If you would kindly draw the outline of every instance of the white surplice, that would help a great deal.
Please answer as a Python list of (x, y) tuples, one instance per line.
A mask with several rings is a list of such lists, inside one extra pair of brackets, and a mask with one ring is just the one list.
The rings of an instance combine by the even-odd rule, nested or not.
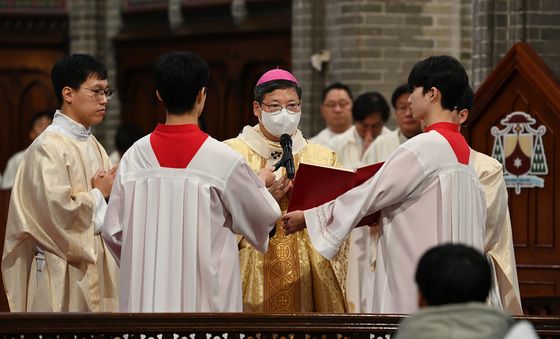
[(20, 165), (23, 160), (26, 150), (23, 150), (16, 153), (10, 157), (7, 163), (4, 173), (3, 177), (0, 177), (0, 189), (11, 189), (13, 185), (16, 175), (18, 169)]
[(268, 234), (280, 216), (280, 208), (263, 183), (253, 172), (238, 153), (209, 136), (186, 168), (164, 168), (160, 166), (152, 148), (149, 134), (133, 145), (121, 159), (111, 195), (103, 230), (103, 235), (115, 256), (120, 258), (120, 310), (135, 312), (227, 312), (242, 311), (242, 295), (237, 241), (235, 234), (242, 234), (257, 250), (266, 251), (268, 243)]
[(484, 225), (486, 210), (484, 195), (473, 167), (459, 163), (453, 150), (445, 138), (436, 131), (430, 131), (409, 140), (397, 149), (373, 178), (336, 199), (318, 207), (304, 211), (305, 218), (310, 238), (318, 252), (328, 258), (333, 257), (344, 240), (362, 217), (381, 210), (381, 232), (376, 252), (376, 264), (372, 294), (372, 305), (369, 313), (410, 313), (417, 310), (417, 289), (414, 282), (414, 273), (419, 259), (426, 250), (436, 245), (448, 242), (463, 243), (483, 250)]
[(308, 139), (309, 143), (313, 143), (322, 145), (328, 147), (330, 140), (338, 135), (340, 135), (340, 133), (336, 133), (331, 130), (327, 127), (314, 136)]
[(368, 165), (373, 164), (384, 161), (392, 154), (398, 146), (408, 140), (401, 132), (399, 128), (389, 133), (382, 135), (375, 139), (368, 149), (364, 153), (362, 160), (364, 165)]
[[(363, 154), (365, 154), (363, 147), (363, 140), (358, 133), (355, 126), (352, 127), (340, 134), (330, 139), (326, 146), (330, 148), (336, 152), (339, 158), (339, 161), (344, 168), (357, 168), (363, 166)], [(391, 130), (384, 126), (380, 135), (385, 135), (391, 132)]]
[(495, 159), (485, 154), (472, 150), (469, 162), (474, 167), (483, 188), (487, 204), (487, 215), (485, 229), (485, 247), (484, 252), (493, 268), (493, 279), (492, 288), (488, 302), (495, 308), (502, 309), (513, 315), (523, 315), (517, 275), (512, 233), (512, 229), (508, 205), (508, 197), (501, 163)]
[[(374, 267), (370, 247), (371, 241), (376, 241), (378, 233), (376, 228), (361, 227), (353, 230), (351, 234), (351, 242), (349, 254), (349, 259), (348, 272), (346, 281), (347, 302), (351, 311), (357, 313), (364, 313), (371, 309), (372, 301), (371, 287), (373, 284)], [(377, 137), (364, 153), (361, 162), (363, 166), (374, 164), (380, 162), (385, 161), (396, 148), (407, 140), (402, 134), (398, 128), (396, 130), (385, 133)]]
[[(513, 245), (511, 224), (507, 202), (507, 190), (503, 176), (502, 165), (492, 157), (471, 149), (471, 154), (469, 162), (474, 168), (481, 183), (487, 203), (487, 216), (485, 226), (485, 247), (484, 251), (493, 267), (494, 277), (489, 303), (495, 308), (504, 310), (514, 315), (522, 315), (522, 312)], [(389, 134), (378, 137), (364, 155), (364, 161), (366, 165), (384, 161), (406, 140), (398, 130)], [(369, 268), (370, 262), (361, 264), (360, 273)], [(349, 265), (348, 280), (355, 271)], [(347, 296), (352, 296), (352, 290), (347, 288)], [(363, 300), (368, 298), (363, 292), (360, 296)], [(368, 282), (360, 280), (363, 288)], [(376, 234), (372, 231), (373, 241)]]

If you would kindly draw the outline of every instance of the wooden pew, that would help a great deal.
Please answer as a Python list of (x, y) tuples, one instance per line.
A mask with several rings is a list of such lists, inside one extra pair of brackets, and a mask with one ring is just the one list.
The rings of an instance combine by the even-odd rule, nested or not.
[[(131, 338), (216, 339), (230, 339), (234, 338), (255, 339), (344, 339), (348, 338), (365, 339), (386, 339), (398, 329), (398, 324), (404, 317), (400, 315), (356, 314), (279, 314), (273, 315), (238, 313), (145, 313), (141, 314), (123, 313), (99, 313), (95, 314), (75, 313), (2, 313), (0, 317), (0, 337), (7, 338), (39, 337), (48, 338)], [(560, 317), (525, 317), (519, 318), (531, 321), (541, 338), (560, 338)]]

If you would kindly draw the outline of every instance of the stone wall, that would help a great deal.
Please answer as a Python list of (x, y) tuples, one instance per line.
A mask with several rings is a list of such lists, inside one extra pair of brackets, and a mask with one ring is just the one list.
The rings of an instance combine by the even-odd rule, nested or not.
[(532, 46), (556, 75), (560, 78), (560, 1), (552, 0), (474, 0), (474, 14), (473, 51), (473, 82), (476, 89), (516, 41), (526, 41)]
[[(319, 110), (321, 88), (335, 81), (340, 81), (350, 85), (355, 95), (368, 91), (379, 91), (389, 100), (391, 93), (398, 85), (406, 81), (409, 72), (414, 63), (430, 55), (447, 54), (455, 56), (461, 60), (469, 73), (471, 68), (472, 12), (472, 2), (465, 0), (460, 1), (450, 0), (410, 0), (406, 1), (384, 0), (333, 0), (319, 1), (293, 0), (293, 23), (292, 38), (293, 70), (302, 83), (304, 91), (304, 108), (306, 117), (302, 121), (301, 127), (306, 135), (312, 135), (324, 126)], [(312, 54), (320, 52), (327, 49), (330, 53), (330, 60), (321, 72), (312, 69), (309, 60)], [(394, 122), (390, 122), (390, 126), (394, 126)]]
[[(86, 53), (94, 56), (103, 62), (108, 67), (108, 79), (110, 87), (116, 88), (116, 67), (112, 40), (120, 30), (121, 21), (119, 0), (96, 1), (79, 0), (67, 1), (68, 6), (70, 27), (70, 53)], [(114, 149), (114, 135), (117, 127), (120, 121), (120, 103), (117, 93), (108, 104), (107, 109), (106, 116), (102, 124), (94, 127), (93, 131), (98, 139), (107, 149), (109, 153)]]
[[(536, 50), (556, 75), (560, 75), (560, 1), (554, 0), (328, 0), (292, 0), (292, 69), (304, 89), (304, 102), (301, 129), (310, 137), (324, 126), (319, 110), (321, 89), (334, 81), (341, 81), (350, 85), (356, 95), (368, 91), (380, 91), (388, 100), (395, 86), (406, 81), (408, 73), (415, 62), (430, 55), (447, 54), (457, 57), (465, 65), (475, 89), (480, 85), (515, 41), (528, 41)], [(75, 0), (67, 2), (70, 15), (70, 53), (80, 52), (93, 54), (105, 62), (109, 69), (109, 81), (112, 86), (116, 85), (114, 55), (112, 39), (119, 31), (121, 25), (120, 0), (96, 1)], [(106, 120), (93, 131), (108, 149), (112, 151), (114, 132), (120, 121), (118, 96), (110, 102)], [(330, 54), (330, 60), (324, 64), (321, 71), (313, 69), (310, 62), (311, 55), (327, 50)], [(182, 20), (177, 10), (181, 0), (169, 0), (169, 17), (171, 26), (179, 26)], [(245, 1), (235, 0), (233, 8)]]

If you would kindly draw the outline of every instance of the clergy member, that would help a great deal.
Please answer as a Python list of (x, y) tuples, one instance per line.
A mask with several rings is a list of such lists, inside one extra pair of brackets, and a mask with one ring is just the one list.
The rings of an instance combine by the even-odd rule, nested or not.
[(428, 127), (427, 132), (414, 137), (398, 147), (374, 177), (330, 202), (312, 209), (287, 213), (284, 217), (284, 228), (288, 234), (300, 231), (306, 225), (313, 245), (321, 255), (330, 258), (334, 256), (349, 233), (364, 216), (380, 211), (381, 232), (376, 250), (376, 264), (372, 292), (372, 305), (369, 311), (375, 313), (410, 313), (416, 311), (416, 288), (414, 284), (414, 272), (418, 259), (430, 247), (445, 242), (465, 243), (482, 250), (486, 212), (484, 195), (473, 167), (469, 165), (470, 149), (459, 131), (459, 125), (452, 122), (451, 113), (468, 85), (468, 77), (461, 64), (451, 56), (434, 56), (418, 62), (411, 71), (408, 82), (411, 93), (410, 100), (412, 113), (416, 119), (424, 120)]
[(354, 101), (352, 108), (352, 114), (354, 125), (346, 131), (332, 138), (327, 145), (337, 153), (339, 160), (344, 167), (352, 169), (360, 167), (364, 165), (363, 156), (370, 146), (372, 142), (380, 136), (389, 134), (391, 131), (385, 125), (390, 113), (389, 107), (384, 97), (378, 92), (367, 92), (358, 96)]
[(402, 84), (394, 90), (391, 99), (391, 103), (395, 111), (395, 116), (398, 128), (388, 134), (382, 135), (375, 139), (363, 156), (363, 163), (367, 165), (385, 161), (398, 146), (406, 141), (422, 132), (420, 121), (415, 119), (412, 114), (408, 100), (410, 93), (408, 88), (408, 84)]
[(317, 134), (309, 139), (309, 143), (315, 143), (329, 147), (332, 138), (343, 133), (352, 127), (352, 109), (353, 97), (352, 92), (349, 86), (339, 82), (335, 82), (323, 89), (321, 96), (322, 103), (320, 108), (322, 116), (327, 126)]
[[(31, 142), (37, 138), (52, 122), (54, 114), (54, 110), (45, 110), (34, 113), (30, 122), (30, 127), (28, 135)], [(10, 189), (13, 185), (17, 171), (24, 157), (26, 149), (24, 149), (16, 153), (9, 158), (4, 173), (3, 177), (0, 177), (0, 189)]]
[[(372, 296), (370, 292), (375, 268), (375, 257), (372, 253), (371, 249), (377, 242), (379, 227), (360, 227), (352, 231), (352, 243), (351, 247), (346, 289), (349, 308), (353, 310), (350, 305), (354, 305), (355, 312), (361, 313), (365, 312), (371, 308)], [(420, 122), (413, 118), (408, 100), (410, 93), (407, 84), (403, 84), (394, 90), (391, 98), (391, 102), (394, 109), (398, 128), (391, 132), (377, 137), (366, 151), (362, 159), (363, 166), (385, 161), (400, 144), (422, 132)]]
[(11, 312), (63, 312), (116, 311), (118, 307), (117, 284), (117, 264), (107, 250), (100, 233), (114, 176), (107, 153), (91, 133), (91, 126), (101, 123), (105, 115), (107, 103), (115, 92), (108, 87), (106, 67), (91, 56), (83, 54), (74, 54), (56, 63), (52, 68), (51, 77), (56, 96), (62, 107), (55, 113), (53, 123), (30, 145), (18, 170), (11, 195), (2, 263), (2, 274)]
[[(263, 254), (258, 252), (245, 237), (240, 240), (239, 247), (243, 285), (244, 312), (282, 313), (311, 312), (346, 312), (343, 286), (346, 272), (346, 250), (344, 246), (337, 257), (330, 261), (319, 255), (312, 247), (306, 229), (287, 237), (284, 233), (279, 219), (275, 236), (272, 238), (267, 252)], [(282, 158), (282, 148), (279, 141), (282, 134), (288, 134), (292, 140), (292, 150), (296, 169), (303, 162), (330, 166), (337, 165), (337, 158), (334, 152), (318, 144), (308, 144), (298, 127), (301, 114), (301, 89), (296, 78), (290, 72), (280, 69), (273, 69), (263, 74), (258, 81), (254, 90), (253, 111), (259, 122), (256, 126), (245, 126), (238, 137), (225, 142), (242, 155), (255, 172), (272, 165)], [(278, 178), (269, 189), (280, 205), (283, 212), (287, 210), (292, 184), (286, 177), (283, 167), (277, 171)]]
[[(242, 310), (242, 295), (236, 234), (242, 235), (258, 251), (267, 251), (269, 233), (280, 216), (279, 206), (266, 188), (262, 179), (255, 174), (240, 155), (199, 129), (197, 121), (204, 108), (209, 70), (206, 62), (199, 56), (190, 52), (171, 52), (161, 56), (155, 63), (153, 71), (157, 98), (164, 103), (167, 115), (165, 124), (159, 124), (153, 132), (137, 141), (124, 155), (120, 162), (103, 228), (103, 235), (120, 265), (120, 310), (124, 312), (233, 312)], [(259, 174), (271, 184), (273, 179), (272, 169), (267, 168)]]
[[(508, 206), (508, 197), (501, 163), (495, 159), (487, 155), (471, 149), (470, 161), (478, 176), (486, 198), (487, 212), (485, 231), (484, 253), (489, 259), (492, 268), (493, 278), (492, 287), (490, 294), (489, 303), (496, 308), (501, 309), (513, 315), (523, 315), (522, 311), (512, 236), (512, 229)], [(452, 114), (453, 120), (460, 125), (466, 121), (473, 102), (473, 91), (469, 86)]]

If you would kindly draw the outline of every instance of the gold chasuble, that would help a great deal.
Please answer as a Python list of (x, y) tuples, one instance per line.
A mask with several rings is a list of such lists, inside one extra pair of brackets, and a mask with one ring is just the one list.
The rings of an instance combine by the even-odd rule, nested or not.
[[(287, 236), (283, 232), (280, 219), (276, 225), (276, 234), (270, 240), (267, 252), (263, 254), (257, 251), (242, 238), (239, 243), (239, 249), (244, 307), (244, 312), (283, 313), (312, 312), (324, 312), (335, 313), (346, 312), (344, 284), (347, 266), (348, 241), (334, 259), (329, 261), (316, 252), (311, 243), (306, 230)], [(265, 167), (270, 166), (280, 159), (282, 152), (279, 142), (273, 142), (263, 136), (258, 125), (253, 127), (246, 126), (238, 137), (225, 142), (244, 157), (252, 169), (256, 172)], [(292, 136), (294, 160), (297, 171), (300, 162), (331, 166), (338, 165), (336, 153), (320, 145), (307, 143), (299, 130)], [(287, 210), (289, 199), (287, 195), (282, 197), (279, 203), (283, 213)], [(276, 172), (285, 175), (284, 167)]]

